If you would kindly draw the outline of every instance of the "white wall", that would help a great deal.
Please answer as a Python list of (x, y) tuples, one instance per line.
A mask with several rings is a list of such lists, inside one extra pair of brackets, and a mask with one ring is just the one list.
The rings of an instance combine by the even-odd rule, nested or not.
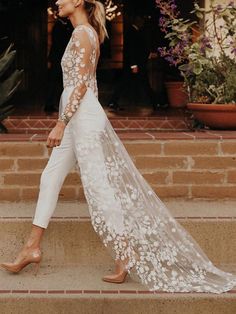
[[(215, 46), (214, 55), (219, 55), (220, 49), (220, 48), (217, 42), (217, 38), (215, 36)], [(215, 0), (215, 4), (223, 5), (228, 3), (231, 1), (229, 0)], [(205, 5), (206, 9), (209, 9), (210, 5), (210, 0), (205, 0)], [(224, 21), (222, 21), (217, 23), (217, 28), (221, 27), (220, 26), (223, 22)], [(214, 30), (212, 26), (211, 33), (214, 34)], [(235, 5), (236, 4), (236, 0), (234, 0)]]

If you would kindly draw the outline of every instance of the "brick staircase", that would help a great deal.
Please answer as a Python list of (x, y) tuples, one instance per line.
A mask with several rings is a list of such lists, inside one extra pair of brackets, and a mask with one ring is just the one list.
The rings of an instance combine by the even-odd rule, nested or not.
[[(187, 131), (191, 126), (193, 120), (186, 114), (175, 113), (171, 115), (164, 114), (160, 115), (140, 116), (131, 115), (131, 114), (123, 116), (121, 115), (117, 116), (113, 114), (106, 111), (112, 125), (116, 131), (154, 131)], [(54, 114), (50, 116), (41, 115), (21, 116), (9, 116), (3, 123), (8, 130), (12, 134), (48, 134), (53, 127), (54, 127), (56, 123), (57, 116), (58, 115)]]
[[(111, 273), (114, 269), (114, 263), (92, 227), (86, 203), (75, 202), (59, 202), (45, 234), (42, 244), (43, 259), (37, 276), (32, 275), (32, 264), (27, 267), (17, 274), (12, 274), (0, 269), (0, 313), (56, 313), (109, 314), (126, 313), (130, 314), (153, 313), (165, 313), (172, 314), (176, 313), (231, 314), (235, 313), (236, 305), (236, 288), (220, 295), (207, 293), (182, 293), (150, 292), (137, 279), (134, 270), (122, 285), (103, 282), (101, 278), (105, 274)], [(191, 233), (211, 259), (216, 266), (223, 270), (236, 273), (235, 259), (236, 255), (236, 226), (235, 201), (181, 201), (170, 200), (164, 202), (178, 221)], [(26, 203), (0, 203), (0, 261), (12, 260), (29, 233), (34, 212), (35, 202)]]
[[(190, 199), (195, 198), (217, 199), (230, 198), (236, 198), (236, 132), (218, 132), (208, 131), (206, 132), (177, 132), (117, 132), (124, 144), (136, 166), (155, 191), (161, 197), (174, 197)], [(49, 157), (51, 149), (47, 148), (45, 144), (47, 136), (42, 134), (38, 135), (22, 134), (0, 135), (0, 201), (25, 201), (35, 199), (38, 193), (40, 175)], [(85, 200), (79, 174), (75, 169), (67, 176), (59, 197), (62, 200), (72, 200), (76, 199)]]
[[(42, 242), (43, 260), (39, 273), (35, 278), (32, 274), (32, 265), (27, 266), (22, 272), (16, 275), (0, 269), (0, 313), (46, 313), (115, 314), (119, 313), (130, 314), (148, 313), (183, 314), (236, 314), (236, 288), (222, 295), (197, 293), (154, 293), (149, 291), (137, 281), (133, 271), (123, 285), (110, 284), (102, 281), (101, 277), (113, 269), (113, 262), (92, 227), (79, 174), (74, 168), (68, 175), (60, 192), (58, 205)], [(208, 130), (190, 131), (182, 118), (164, 117), (120, 117), (110, 116), (113, 126), (140, 172), (178, 220), (194, 237), (209, 257), (219, 268), (236, 273), (236, 211), (236, 131), (226, 131)], [(30, 229), (39, 189), (40, 175), (52, 151), (45, 144), (48, 133), (55, 123), (55, 117), (34, 116), (30, 117), (10, 117), (3, 122), (9, 129), (9, 133), (0, 135), (0, 261), (12, 260), (26, 238)]]

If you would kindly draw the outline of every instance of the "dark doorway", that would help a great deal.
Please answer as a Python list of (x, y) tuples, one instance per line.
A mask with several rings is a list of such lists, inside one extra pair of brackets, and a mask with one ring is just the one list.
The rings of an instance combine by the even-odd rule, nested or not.
[(16, 67), (24, 70), (24, 75), (23, 80), (17, 93), (11, 101), (15, 103), (18, 106), (28, 103), (32, 108), (40, 104), (44, 101), (45, 82), (47, 63), (47, 0), (27, 0), (15, 1), (17, 0), (8, 1), (0, 0), (0, 19), (1, 23), (0, 32), (0, 37), (3, 38), (0, 45), (2, 50), (7, 47), (10, 43), (14, 43), (14, 49), (17, 49)]
[[(19, 90), (11, 101), (15, 103), (19, 109), (22, 104), (27, 110), (29, 115), (36, 107), (42, 111), (45, 104), (47, 88), (48, 52), (48, 16), (47, 9), (50, 3), (55, 1), (45, 0), (0, 0), (0, 37), (8, 37), (0, 42), (1, 50), (8, 46), (12, 41), (17, 52), (16, 66), (20, 69), (24, 69), (24, 78)], [(143, 1), (135, 0), (114, 0), (115, 3), (121, 4), (122, 14), (107, 24), (110, 35), (109, 41), (106, 41), (102, 48), (102, 57), (99, 64), (98, 71), (98, 80), (101, 103), (107, 105), (114, 83), (114, 79), (122, 68), (123, 64), (123, 48), (125, 44), (124, 33), (130, 16), (140, 11), (141, 13), (149, 18), (148, 23), (150, 28), (147, 33), (147, 40), (151, 41), (154, 49), (163, 43), (163, 34), (159, 31), (158, 22), (158, 10), (155, 9), (155, 0), (147, 0)], [(186, 1), (176, 0), (184, 17), (191, 10), (194, 0)]]

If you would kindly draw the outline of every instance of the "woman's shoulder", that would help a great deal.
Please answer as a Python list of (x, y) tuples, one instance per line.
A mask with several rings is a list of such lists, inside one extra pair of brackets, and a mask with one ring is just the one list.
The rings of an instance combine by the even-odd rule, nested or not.
[(71, 38), (72, 43), (75, 43), (78, 47), (81, 44), (87, 44), (85, 45), (91, 44), (91, 40), (86, 28), (85, 25), (79, 25), (75, 27), (72, 33)]
[(85, 24), (81, 24), (75, 27), (71, 37), (72, 45), (73, 43), (77, 46), (85, 46), (88, 48), (92, 49), (96, 49), (97, 46), (99, 42), (96, 32), (92, 26)]
[(72, 34), (79, 34), (77, 35), (82, 34), (85, 36), (86, 33), (87, 35), (90, 39), (92, 39), (96, 38), (95, 33), (96, 32), (92, 25), (85, 24), (81, 24), (77, 26), (74, 29)]
[(85, 29), (84, 25), (81, 24), (81, 25), (76, 26), (73, 31), (72, 34), (73, 35), (81, 33), (84, 33), (86, 31), (86, 27)]
[(73, 33), (82, 32), (91, 32), (93, 27), (89, 25), (85, 24), (80, 24), (78, 25), (74, 28)]

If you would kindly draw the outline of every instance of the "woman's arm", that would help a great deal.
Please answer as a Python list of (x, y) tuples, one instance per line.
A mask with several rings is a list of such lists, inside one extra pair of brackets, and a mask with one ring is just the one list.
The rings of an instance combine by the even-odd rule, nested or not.
[(80, 26), (75, 28), (72, 34), (72, 44), (68, 52), (69, 56), (65, 60), (65, 70), (68, 74), (67, 80), (71, 80), (75, 87), (70, 96), (68, 103), (60, 116), (58, 120), (62, 121), (66, 126), (78, 108), (81, 101), (87, 90), (86, 82), (88, 83), (91, 64), (92, 47), (88, 33)]
[(76, 111), (83, 97), (86, 92), (87, 88), (86, 84), (89, 79), (90, 66), (92, 66), (90, 58), (92, 55), (92, 46), (89, 37), (88, 33), (81, 26), (73, 30), (72, 37), (72, 44), (65, 57), (65, 60), (63, 66), (65, 67), (65, 71), (64, 75), (68, 76), (65, 79), (70, 81), (69, 84), (75, 86), (70, 96), (68, 103), (65, 108), (63, 112), (59, 118), (56, 125), (52, 130), (49, 135), (47, 139), (47, 147), (59, 146), (63, 137), (65, 127), (72, 117)]

